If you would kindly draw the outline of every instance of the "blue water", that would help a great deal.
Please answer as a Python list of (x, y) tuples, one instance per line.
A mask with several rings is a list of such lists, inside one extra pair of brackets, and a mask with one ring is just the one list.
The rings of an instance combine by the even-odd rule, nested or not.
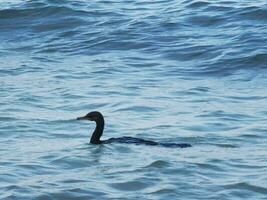
[[(224, 0), (213, 1), (205, 0), (163, 0), (145, 1), (119, 0), (115, 1), (95, 0), (91, 1), (73, 0), (36, 0), (32, 1), (16, 0), (2, 0), (0, 7), (0, 200), (25, 199), (29, 200), (112, 199), (197, 199), (208, 200), (267, 199), (267, 31), (267, 0), (250, 1)], [(89, 138), (95, 126), (92, 122), (75, 121), (76, 117), (82, 116), (94, 109), (103, 112), (106, 123), (103, 139), (126, 136), (143, 138), (160, 142), (189, 143), (194, 147), (181, 149), (125, 144), (89, 145)]]

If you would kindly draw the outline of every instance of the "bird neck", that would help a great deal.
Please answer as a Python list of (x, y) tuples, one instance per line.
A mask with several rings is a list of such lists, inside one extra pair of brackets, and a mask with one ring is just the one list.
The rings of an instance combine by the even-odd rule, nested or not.
[(101, 118), (97, 120), (96, 123), (96, 127), (91, 137), (90, 142), (90, 143), (95, 144), (99, 144), (101, 143), (100, 139), (103, 133), (104, 127), (104, 120), (105, 119)]

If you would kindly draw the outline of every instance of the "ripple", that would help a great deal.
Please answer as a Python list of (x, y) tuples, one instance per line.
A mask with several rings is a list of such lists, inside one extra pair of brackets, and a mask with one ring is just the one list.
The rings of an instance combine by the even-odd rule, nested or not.
[(166, 188), (164, 189), (160, 189), (156, 191), (149, 193), (151, 194), (155, 194), (159, 195), (166, 194), (170, 194), (175, 193), (175, 190), (173, 189)]
[(145, 168), (164, 168), (169, 166), (171, 164), (169, 162), (161, 160), (156, 160), (158, 161), (155, 161), (144, 167)]
[(129, 106), (131, 107), (117, 109), (116, 112), (128, 111), (137, 112), (146, 112), (144, 113), (149, 112), (153, 112), (157, 111), (157, 109), (152, 107), (146, 106)]
[(248, 191), (253, 192), (264, 194), (267, 194), (267, 188), (259, 186), (258, 186), (244, 182), (240, 182), (242, 183), (231, 184), (225, 185), (223, 186), (227, 189), (236, 189)]
[(217, 171), (221, 171), (222, 172), (223, 171), (227, 171), (225, 170), (221, 167), (220, 167), (215, 164), (201, 163), (197, 163), (194, 165), (196, 165), (200, 168), (206, 170)]
[(240, 16), (245, 17), (250, 20), (258, 20), (256, 21), (260, 20), (265, 21), (267, 18), (267, 11), (266, 7), (260, 7), (252, 6), (241, 10), (239, 14)]
[(47, 194), (44, 194), (37, 197), (36, 199), (40, 200), (53, 199), (78, 199), (76, 198), (83, 200), (95, 198), (97, 195), (97, 197), (101, 197), (105, 195), (105, 193), (96, 191), (90, 191), (90, 194), (88, 194), (88, 191), (80, 188), (75, 188), (68, 190), (63, 190), (58, 192), (50, 193), (52, 192), (47, 192)]
[(204, 1), (192, 1), (186, 6), (189, 8), (203, 8), (204, 6), (204, 8), (210, 5), (211, 5), (211, 3)]
[(215, 27), (219, 25), (222, 25), (224, 21), (224, 18), (223, 17), (215, 16), (207, 16), (209, 15), (203, 16), (203, 15), (201, 16), (197, 16), (193, 17), (193, 16), (187, 19), (189, 23), (193, 24), (194, 25), (206, 27), (210, 26), (214, 27), (215, 25)]
[(151, 186), (149, 183), (141, 181), (136, 180), (132, 181), (122, 182), (109, 184), (112, 188), (122, 191), (140, 191), (145, 189)]
[(15, 18), (17, 19), (22, 18), (22, 19), (42, 17), (57, 15), (63, 15), (61, 16), (69, 15), (73, 15), (77, 14), (80, 15), (85, 14), (87, 13), (81, 10), (77, 10), (77, 11), (68, 7), (62, 7), (64, 6), (59, 7), (55, 6), (43, 6), (41, 7), (26, 8), (20, 9), (8, 9), (0, 10), (0, 17), (4, 19)]

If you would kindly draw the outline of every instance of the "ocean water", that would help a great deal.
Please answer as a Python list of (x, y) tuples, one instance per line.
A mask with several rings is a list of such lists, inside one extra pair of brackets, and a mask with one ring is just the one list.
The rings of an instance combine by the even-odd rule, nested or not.
[[(251, 1), (225, 0), (212, 1), (208, 0), (139, 0), (94, 0), (90, 1), (76, 0), (1, 0), (0, 5), (0, 200), (20, 199), (24, 200), (119, 199), (164, 199), (208, 200), (267, 199), (267, 4), (266, 0)], [(127, 136), (144, 138), (160, 142), (190, 143), (193, 147), (181, 149), (124, 144), (90, 145), (89, 140), (95, 124), (91, 122), (82, 122), (74, 119), (94, 110), (102, 111), (106, 124), (103, 138)]]

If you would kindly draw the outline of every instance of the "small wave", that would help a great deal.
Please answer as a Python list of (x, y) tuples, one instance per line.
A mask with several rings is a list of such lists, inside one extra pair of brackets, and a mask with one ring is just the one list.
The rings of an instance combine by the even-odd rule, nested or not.
[(221, 16), (215, 16), (201, 15), (199, 16), (195, 16), (189, 17), (187, 18), (187, 22), (193, 25), (205, 27), (211, 26), (214, 27), (221, 25), (223, 25), (225, 21), (225, 19)]
[(6, 122), (7, 121), (18, 121), (19, 119), (18, 118), (10, 117), (0, 116), (0, 121)]
[[(101, 199), (105, 199), (105, 197), (106, 193), (99, 191), (96, 190), (98, 189), (92, 190), (94, 189), (88, 190), (88, 189), (86, 190), (82, 188), (74, 186), (69, 189), (63, 189), (52, 191), (54, 192), (48, 191), (44, 192), (40, 194), (36, 197), (34, 197), (34, 199), (39, 200), (45, 200), (49, 199), (53, 200), (64, 199), (73, 200), (77, 199), (81, 200), (96, 199), (96, 197)], [(52, 187), (54, 188), (58, 187), (61, 185), (56, 185)], [(92, 183), (87, 183), (90, 184)]]
[(155, 161), (144, 167), (145, 168), (164, 168), (169, 166), (171, 164), (169, 162), (161, 160), (156, 160), (158, 161)]
[(116, 109), (116, 112), (126, 111), (141, 112), (152, 112), (157, 111), (157, 109), (152, 107), (146, 106), (130, 106), (126, 108), (122, 108)]
[[(219, 119), (226, 122), (228, 121), (230, 122), (234, 122), (251, 121), (256, 121), (257, 119), (257, 117), (246, 114), (232, 113), (228, 113), (224, 111), (220, 110), (215, 110), (217, 111), (213, 111), (206, 114), (201, 114), (196, 116), (196, 117), (201, 118)], [(247, 100), (248, 97), (244, 97), (244, 99), (243, 98), (239, 99), (239, 97), (229, 97), (229, 96), (226, 98), (232, 98), (236, 99), (241, 100)]]
[(38, 164), (29, 163), (25, 164), (20, 164), (16, 166), (23, 171), (29, 171), (29, 170), (33, 172), (31, 173), (40, 174), (40, 175), (43, 174), (51, 173), (51, 169), (53, 169), (53, 168), (49, 166), (45, 166), (41, 164)]
[(237, 189), (249, 191), (263, 194), (267, 194), (267, 188), (260, 186), (258, 186), (244, 182), (239, 182), (241, 183), (231, 184), (225, 185), (223, 186), (227, 189)]
[(150, 184), (142, 181), (136, 180), (132, 181), (130, 181), (115, 183), (109, 184), (112, 188), (122, 191), (140, 191), (146, 189), (148, 187), (150, 187)]
[(205, 8), (212, 4), (212, 3), (206, 1), (202, 1), (198, 0), (199, 1), (188, 1), (188, 3), (186, 7), (190, 9), (192, 8), (194, 9)]
[(233, 144), (221, 143), (213, 143), (215, 144), (210, 144), (212, 145), (224, 148), (238, 148), (238, 145)]
[(43, 6), (41, 7), (26, 8), (12, 9), (8, 9), (0, 10), (0, 18), (3, 19), (17, 19), (15, 20), (22, 19), (38, 19), (47, 17), (66, 16), (73, 16), (77, 15), (78, 16), (82, 16), (89, 13), (86, 12), (81, 10), (75, 10), (71, 8), (62, 6), (61, 7), (55, 6)]
[(195, 166), (196, 164), (199, 168), (207, 170), (219, 171), (222, 172), (222, 171), (226, 171), (223, 167), (219, 166), (214, 163), (213, 164), (203, 163), (195, 163)]
[(175, 189), (163, 188), (164, 189), (159, 189), (155, 191), (148, 193), (151, 194), (155, 194), (159, 195), (166, 194), (171, 194), (176, 192)]
[(266, 7), (251, 6), (244, 8), (240, 9), (239, 14), (239, 16), (243, 17), (247, 20), (257, 20), (257, 22), (262, 21), (262, 22), (266, 22), (267, 18), (267, 11)]
[[(53, 156), (51, 160), (51, 158), (48, 158), (49, 164), (50, 165), (64, 169), (76, 169), (85, 168), (89, 166), (95, 162), (94, 160), (90, 160), (93, 158), (88, 157), (84, 157), (79, 155), (75, 155), (75, 152), (74, 155), (69, 156), (67, 154), (59, 156)], [(80, 148), (76, 151), (81, 152)], [(46, 157), (44, 158), (43, 156), (43, 159), (47, 159)], [(65, 150), (68, 151), (69, 151), (69, 149)]]

